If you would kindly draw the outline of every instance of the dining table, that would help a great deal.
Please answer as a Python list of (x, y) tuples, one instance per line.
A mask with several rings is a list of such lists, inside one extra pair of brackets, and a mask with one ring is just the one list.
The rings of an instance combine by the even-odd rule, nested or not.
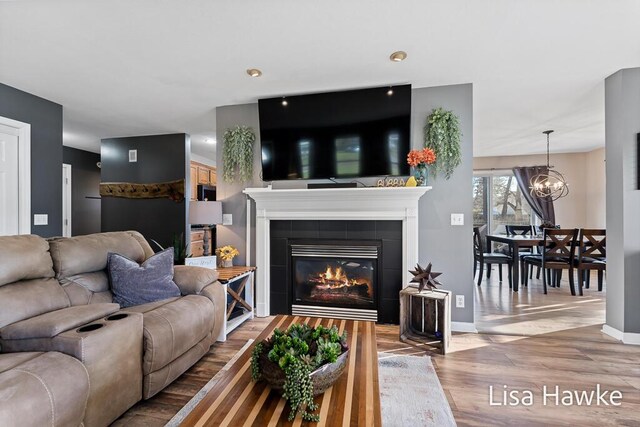
[(510, 252), (513, 258), (512, 267), (512, 276), (513, 280), (512, 289), (514, 292), (518, 292), (520, 280), (519, 249), (522, 248), (530, 248), (542, 246), (544, 245), (544, 239), (542, 235), (517, 235), (495, 234), (488, 234), (486, 237), (487, 250), (491, 251), (491, 242), (509, 244)]

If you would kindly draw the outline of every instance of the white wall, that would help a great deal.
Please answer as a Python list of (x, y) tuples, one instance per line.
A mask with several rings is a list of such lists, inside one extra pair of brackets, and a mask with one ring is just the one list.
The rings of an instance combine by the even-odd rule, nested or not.
[[(605, 215), (605, 186), (604, 149), (598, 149), (591, 152), (583, 153), (574, 153), (552, 154), (550, 162), (554, 169), (563, 174), (568, 183), (569, 189), (569, 195), (554, 202), (556, 217), (556, 223), (567, 228), (579, 228), (583, 227), (598, 228), (606, 228)], [(546, 155), (526, 155), (524, 156), (474, 157), (473, 162), (474, 170), (485, 169), (504, 169), (509, 170), (517, 166), (546, 165)]]
[(190, 156), (190, 160), (193, 161), (212, 167), (216, 167), (216, 163), (217, 164), (215, 159), (210, 159), (210, 158), (195, 154), (195, 153), (191, 152)]

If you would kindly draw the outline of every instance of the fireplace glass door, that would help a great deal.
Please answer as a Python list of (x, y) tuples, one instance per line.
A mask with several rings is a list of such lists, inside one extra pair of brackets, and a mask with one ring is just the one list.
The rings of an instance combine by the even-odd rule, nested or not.
[(291, 245), (292, 275), (292, 286), (293, 304), (366, 309), (376, 309), (377, 269), (377, 262), (378, 246), (344, 246), (322, 245)]

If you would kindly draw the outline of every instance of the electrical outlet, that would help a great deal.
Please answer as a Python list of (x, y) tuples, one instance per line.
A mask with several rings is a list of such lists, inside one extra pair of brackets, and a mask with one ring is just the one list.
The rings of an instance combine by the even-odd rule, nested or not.
[(232, 214), (223, 214), (223, 221), (222, 225), (233, 225), (232, 216)]
[(458, 213), (452, 213), (451, 216), (451, 225), (454, 226), (460, 226), (464, 225), (464, 214)]
[(465, 306), (465, 296), (463, 295), (456, 295), (456, 308), (464, 308)]
[(48, 225), (48, 214), (34, 214), (34, 225)]

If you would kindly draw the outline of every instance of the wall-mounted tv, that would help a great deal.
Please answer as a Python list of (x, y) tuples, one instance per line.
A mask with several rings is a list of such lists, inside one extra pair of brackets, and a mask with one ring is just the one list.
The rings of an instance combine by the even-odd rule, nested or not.
[(410, 148), (411, 85), (401, 85), (356, 90), (272, 98), (259, 100), (260, 135), (262, 154), (262, 175), (264, 181), (300, 179), (322, 179), (409, 175), (409, 168), (406, 162), (406, 156)]

